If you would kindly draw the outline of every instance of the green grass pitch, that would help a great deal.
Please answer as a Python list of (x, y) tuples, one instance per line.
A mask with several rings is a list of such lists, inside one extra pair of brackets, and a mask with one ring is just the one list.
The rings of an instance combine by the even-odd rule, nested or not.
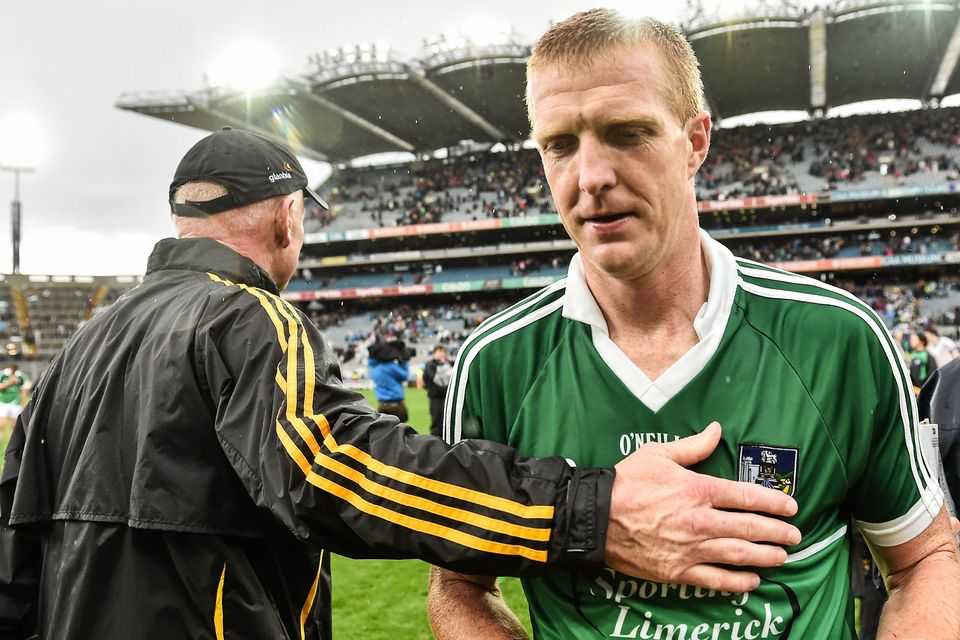
[[(334, 555), (332, 559), (333, 611), (333, 629), (335, 639), (358, 640), (428, 640), (433, 637), (427, 622), (425, 606), (429, 565), (417, 560), (354, 560)], [(422, 433), (428, 433), (430, 421), (427, 397), (423, 389), (407, 389), (407, 403), (411, 425)], [(514, 578), (503, 578), (500, 583), (506, 600), (521, 619), (530, 635), (527, 607), (519, 581)], [(372, 391), (363, 391), (364, 395), (375, 405)]]

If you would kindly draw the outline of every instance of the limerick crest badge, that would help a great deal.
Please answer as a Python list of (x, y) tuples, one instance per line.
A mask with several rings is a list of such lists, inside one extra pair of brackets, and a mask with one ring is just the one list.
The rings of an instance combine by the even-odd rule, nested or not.
[(796, 493), (798, 449), (772, 446), (761, 444), (741, 444), (739, 456), (739, 481), (757, 484), (784, 492), (792, 496)]

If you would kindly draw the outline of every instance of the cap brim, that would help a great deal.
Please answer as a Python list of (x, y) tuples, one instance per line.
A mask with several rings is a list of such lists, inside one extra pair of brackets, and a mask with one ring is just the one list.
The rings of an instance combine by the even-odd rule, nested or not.
[(308, 186), (302, 188), (306, 194), (312, 199), (321, 207), (326, 210), (329, 210), (330, 208), (329, 204), (320, 196), (313, 190)]

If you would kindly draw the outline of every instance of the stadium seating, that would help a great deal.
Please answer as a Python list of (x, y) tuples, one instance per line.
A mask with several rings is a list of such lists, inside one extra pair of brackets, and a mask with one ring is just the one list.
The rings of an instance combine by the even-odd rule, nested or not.
[[(959, 179), (960, 139), (956, 133), (960, 117), (958, 109), (931, 109), (904, 113), (869, 115), (772, 126), (762, 125), (715, 130), (708, 159), (698, 177), (698, 197), (708, 200), (800, 193), (832, 192), (895, 186), (921, 186)], [(527, 215), (554, 211), (535, 150), (523, 149), (387, 167), (364, 169), (341, 169), (334, 175), (330, 201), (334, 206), (333, 215), (319, 214), (308, 222), (308, 230), (343, 231), (353, 229)]]
[(3, 326), (0, 337), (8, 354), (42, 364), (46, 363), (65, 343), (77, 328), (100, 308), (112, 303), (120, 294), (136, 284), (137, 280), (132, 278), (8, 275), (0, 285), (0, 322)]
[[(322, 229), (321, 250), (306, 254), (309, 265), (289, 283), (286, 294), (332, 294), (295, 299), (321, 328), (342, 359), (344, 376), (363, 381), (366, 364), (363, 345), (374, 331), (398, 334), (417, 350), (414, 370), (428, 358), (430, 346), (442, 340), (454, 350), (479, 320), (564, 275), (573, 244), (559, 231), (517, 236), (512, 228), (558, 227), (554, 208), (535, 149), (514, 148), (382, 167), (338, 168), (325, 188), (334, 207), (332, 212), (311, 212), (307, 231)], [(960, 109), (933, 109), (902, 114), (866, 116), (782, 125), (717, 129), (709, 157), (696, 181), (700, 201), (730, 202), (735, 198), (792, 194), (847, 194), (854, 212), (830, 221), (817, 207), (756, 208), (738, 203), (733, 213), (719, 207), (705, 209), (701, 224), (739, 255), (815, 274), (862, 296), (890, 323), (936, 322), (955, 335), (960, 317), (960, 287), (948, 268), (960, 254), (960, 215), (955, 207), (906, 208), (893, 215), (883, 205), (856, 211), (861, 200), (895, 196), (863, 195), (872, 190), (932, 187), (934, 193), (955, 192), (960, 158)], [(0, 285), (0, 339), (6, 350), (45, 363), (95, 309), (136, 283), (104, 279), (7, 277)], [(456, 230), (429, 237), (407, 230), (400, 237), (420, 238), (416, 246), (364, 242), (358, 231), (436, 222), (488, 221), (513, 218), (503, 235), (485, 238)], [(876, 271), (870, 284), (817, 261), (902, 258), (893, 269)], [(930, 265), (931, 273), (914, 271), (910, 265)], [(408, 305), (400, 295), (419, 295)]]

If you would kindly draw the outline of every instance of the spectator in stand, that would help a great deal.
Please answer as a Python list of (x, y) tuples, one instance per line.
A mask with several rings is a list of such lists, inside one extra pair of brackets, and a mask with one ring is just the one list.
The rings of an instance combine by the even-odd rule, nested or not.
[(437, 344), (433, 350), (432, 359), (426, 364), (423, 375), (424, 384), (428, 396), (431, 419), (430, 434), (442, 438), (443, 422), (443, 407), (448, 385), (451, 377), (452, 368), (448, 360), (448, 350), (443, 344)]
[(405, 402), (405, 385), (409, 375), (409, 356), (405, 344), (401, 341), (388, 342), (378, 339), (369, 349), (368, 366), (378, 404), (378, 412), (395, 416), (402, 422), (408, 422), (408, 412)]
[(918, 394), (923, 385), (938, 367), (936, 360), (932, 357), (927, 349), (928, 345), (928, 341), (927, 337), (922, 329), (917, 329), (910, 334), (909, 343), (912, 351), (908, 355), (910, 376), (915, 390)]
[(955, 341), (945, 336), (941, 336), (935, 327), (931, 327), (925, 328), (924, 332), (928, 345), (927, 350), (937, 363), (940, 368), (957, 357), (960, 353), (960, 349)]
[[(960, 178), (956, 151), (960, 144), (957, 110), (941, 108), (913, 112), (836, 118), (781, 125), (759, 125), (716, 130), (710, 154), (698, 176), (697, 189), (700, 199), (712, 200), (801, 193), (800, 178), (804, 175), (820, 179), (824, 191), (848, 186), (872, 177), (896, 183), (914, 174), (927, 174), (935, 181), (952, 181)], [(355, 204), (358, 225), (410, 224), (439, 222), (450, 212), (494, 218), (521, 216), (531, 212), (554, 211), (545, 183), (543, 169), (534, 149), (476, 153), (428, 161), (416, 167), (336, 170), (331, 180), (331, 202)], [(328, 212), (317, 208), (309, 218), (315, 229), (331, 223), (346, 210)]]
[(16, 363), (10, 362), (7, 367), (0, 371), (0, 442), (6, 442), (12, 430), (14, 424), (21, 411), (24, 401), (24, 392), (27, 382), (26, 376), (17, 368)]

